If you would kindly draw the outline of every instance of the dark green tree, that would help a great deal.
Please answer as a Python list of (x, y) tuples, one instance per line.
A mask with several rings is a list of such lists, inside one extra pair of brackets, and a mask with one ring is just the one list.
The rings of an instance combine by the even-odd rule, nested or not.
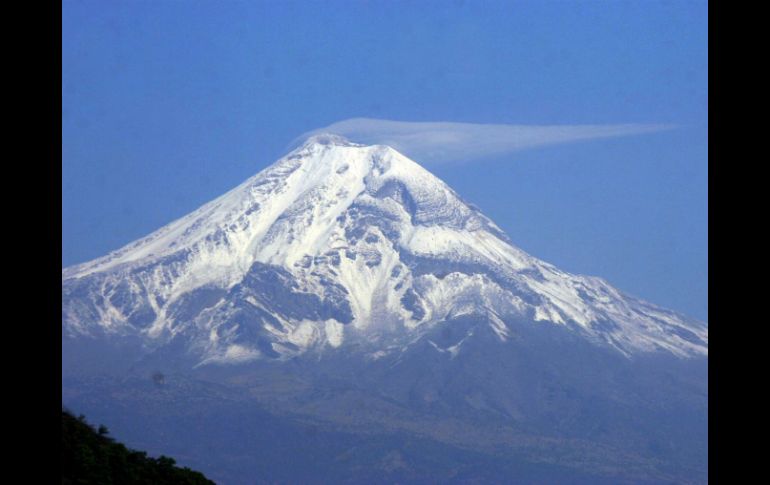
[(83, 415), (76, 417), (67, 411), (62, 409), (61, 460), (62, 484), (97, 485), (134, 485), (138, 484), (177, 485), (213, 485), (214, 483), (199, 472), (184, 468), (177, 467), (174, 459), (166, 456), (156, 458), (148, 457), (145, 452), (132, 450), (108, 436), (109, 430), (103, 424), (96, 429), (89, 424)]

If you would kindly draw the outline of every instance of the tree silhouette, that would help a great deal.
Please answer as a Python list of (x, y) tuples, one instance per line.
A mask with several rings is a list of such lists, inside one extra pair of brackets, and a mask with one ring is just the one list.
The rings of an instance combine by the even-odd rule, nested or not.
[(130, 449), (107, 436), (109, 432), (108, 428), (101, 424), (96, 430), (88, 423), (83, 415), (76, 418), (64, 408), (62, 412), (61, 455), (62, 484), (125, 485), (146, 484), (169, 485), (173, 484), (188, 485), (213, 485), (214, 483), (199, 472), (184, 468), (177, 467), (175, 459), (165, 456), (154, 458), (148, 457), (145, 452)]

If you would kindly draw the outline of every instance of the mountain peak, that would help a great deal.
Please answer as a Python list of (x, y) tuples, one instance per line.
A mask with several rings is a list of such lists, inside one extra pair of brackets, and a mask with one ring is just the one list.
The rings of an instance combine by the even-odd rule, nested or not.
[(354, 146), (363, 146), (352, 142), (343, 136), (328, 132), (324, 132), (320, 133), (316, 133), (307, 137), (301, 146), (320, 145)]
[[(63, 271), (63, 325), (70, 335), (99, 332), (137, 335), (156, 346), (183, 335), (191, 352), (199, 354), (201, 362), (234, 362), (262, 358), (285, 358), (349, 344), (374, 356), (387, 355), (414, 344), (438, 328), (451, 327), (470, 318), (477, 322), (464, 338), (488, 332), (503, 345), (511, 336), (510, 321), (546, 322), (572, 329), (599, 345), (609, 346), (625, 354), (663, 350), (681, 356), (707, 354), (708, 330), (703, 324), (624, 295), (599, 279), (568, 274), (517, 249), (493, 222), (469, 205), (437, 177), (397, 151), (384, 145), (359, 145), (332, 133), (309, 136), (303, 145), (231, 191), (161, 229), (102, 258)], [(454, 356), (462, 350), (460, 340), (442, 350)]]

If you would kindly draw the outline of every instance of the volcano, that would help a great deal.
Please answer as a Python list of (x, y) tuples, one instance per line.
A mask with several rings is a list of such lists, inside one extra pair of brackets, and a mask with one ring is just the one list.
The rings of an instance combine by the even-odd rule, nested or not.
[[(72, 409), (86, 408), (129, 444), (136, 438), (144, 448), (190, 457), (190, 464), (221, 483), (314, 482), (455, 482), (643, 483), (707, 481), (707, 399), (708, 325), (623, 293), (600, 278), (567, 273), (518, 249), (497, 225), (424, 168), (387, 145), (360, 145), (333, 134), (317, 135), (231, 191), (149, 235), (103, 257), (62, 270), (63, 399)], [(213, 453), (202, 442), (218, 442)]]

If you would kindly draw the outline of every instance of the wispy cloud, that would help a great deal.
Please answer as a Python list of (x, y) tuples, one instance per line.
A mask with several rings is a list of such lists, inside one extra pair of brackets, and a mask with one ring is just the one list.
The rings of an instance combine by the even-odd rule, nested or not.
[(659, 124), (566, 125), (525, 125), (481, 124), (446, 122), (409, 122), (362, 118), (351, 118), (304, 134), (301, 138), (320, 133), (332, 133), (344, 136), (352, 141), (367, 144), (386, 144), (423, 163), (435, 163), (465, 161), (532, 148), (593, 139), (625, 136), (673, 129), (675, 125)]

